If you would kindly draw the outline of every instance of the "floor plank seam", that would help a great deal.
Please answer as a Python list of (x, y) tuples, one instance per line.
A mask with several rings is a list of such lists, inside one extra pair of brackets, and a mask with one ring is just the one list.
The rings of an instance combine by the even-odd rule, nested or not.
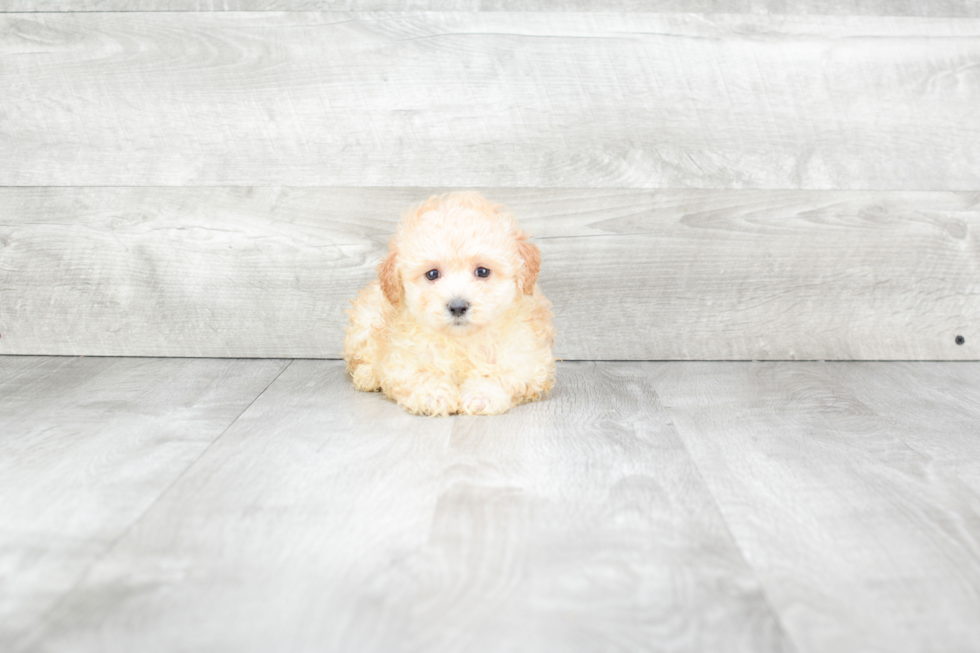
[[(733, 531), (718, 499), (714, 492), (706, 481), (702, 469), (688, 447), (686, 440), (681, 435), (679, 429), (671, 416), (671, 424), (690, 462), (696, 471), (702, 486), (714, 502), (719, 517), (731, 541), (738, 552), (739, 556), (758, 584), (762, 599), (782, 635), (783, 640), (793, 653), (799, 653), (801, 649), (783, 622), (782, 616), (770, 599), (769, 592), (757, 569), (748, 559), (741, 544)], [(664, 410), (670, 415), (671, 411), (669, 406), (664, 406)]]
[(34, 628), (19, 644), (15, 642), (15, 649), (19, 651), (29, 650), (32, 644), (38, 641), (49, 624), (49, 620), (68, 599), (73, 596), (89, 575), (128, 535), (180, 481), (232, 427), (293, 363), (295, 359), (290, 359), (287, 363), (266, 386), (262, 389), (244, 409), (238, 413), (220, 433), (158, 495), (104, 550), (96, 559), (91, 562), (79, 576), (75, 583), (54, 602)]

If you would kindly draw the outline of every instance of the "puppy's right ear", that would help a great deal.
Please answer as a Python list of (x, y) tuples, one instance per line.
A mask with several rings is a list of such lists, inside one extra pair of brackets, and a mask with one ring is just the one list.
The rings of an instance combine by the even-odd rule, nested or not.
[(398, 305), (401, 293), (401, 284), (398, 273), (397, 266), (397, 248), (392, 244), (386, 257), (379, 265), (377, 269), (380, 286), (385, 296), (392, 305)]

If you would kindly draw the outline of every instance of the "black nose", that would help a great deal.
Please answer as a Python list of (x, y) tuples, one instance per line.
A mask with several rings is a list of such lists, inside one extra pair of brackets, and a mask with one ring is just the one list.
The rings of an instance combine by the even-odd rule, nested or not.
[(469, 303), (461, 299), (452, 299), (448, 305), (448, 309), (454, 317), (460, 317), (466, 313), (470, 306)]

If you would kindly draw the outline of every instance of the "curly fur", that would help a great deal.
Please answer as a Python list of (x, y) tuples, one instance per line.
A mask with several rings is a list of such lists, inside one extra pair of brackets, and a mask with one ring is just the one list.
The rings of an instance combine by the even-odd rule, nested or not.
[[(434, 196), (407, 211), (389, 245), (388, 254), (378, 267), (378, 279), (362, 290), (352, 304), (344, 354), (348, 372), (359, 391), (381, 391), (414, 414), (432, 415), (501, 413), (520, 403), (540, 399), (554, 384), (555, 360), (551, 352), (554, 334), (550, 304), (536, 285), (541, 254), (511, 214), (473, 191)], [(465, 302), (468, 307), (461, 317), (451, 313), (450, 302)], [(479, 267), (491, 271), (485, 279), (476, 274)], [(429, 280), (426, 273), (435, 270), (440, 277)]]

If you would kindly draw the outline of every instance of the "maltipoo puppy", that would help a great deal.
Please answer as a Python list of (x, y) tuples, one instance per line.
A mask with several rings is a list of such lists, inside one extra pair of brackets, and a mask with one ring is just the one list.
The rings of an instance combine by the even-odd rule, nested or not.
[(430, 415), (503, 413), (517, 404), (540, 399), (554, 384), (555, 362), (551, 349), (554, 334), (549, 303), (535, 284), (540, 266), (540, 252), (510, 213), (473, 191), (434, 196), (404, 214), (386, 256), (378, 268), (378, 279), (361, 291), (348, 312), (351, 322), (346, 332), (344, 359), (355, 386), (361, 391), (381, 391), (412, 413)]

